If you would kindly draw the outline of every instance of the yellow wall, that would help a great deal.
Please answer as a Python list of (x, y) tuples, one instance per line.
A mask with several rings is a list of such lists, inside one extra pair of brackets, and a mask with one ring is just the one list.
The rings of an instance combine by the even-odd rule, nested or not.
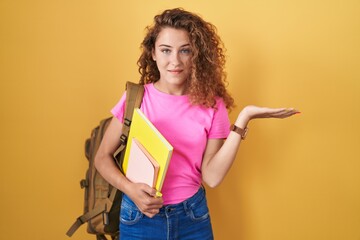
[[(41, 1), (1, 0), (0, 5), (0, 139), (0, 239), (67, 239), (65, 231), (82, 210), (83, 194), (78, 185), (87, 166), (83, 151), (84, 140), (100, 119), (109, 116), (109, 109), (116, 103), (123, 91), (125, 81), (138, 79), (136, 63), (145, 26), (152, 22), (152, 17), (163, 9), (180, 6), (198, 13), (216, 25), (227, 47), (229, 88), (239, 106), (229, 115), (233, 121), (241, 108), (248, 104), (277, 107), (294, 106), (303, 113), (288, 120), (258, 120), (251, 123), (248, 138), (242, 145), (235, 164), (223, 184), (217, 189), (209, 189), (208, 194), (216, 238), (222, 240), (360, 240), (360, 234), (360, 96), (360, 2), (356, 0), (269, 1), (159, 0), (141, 0), (131, 1), (111, 0), (99, 1), (87, 0)], [(93, 239), (82, 226), (72, 239)]]

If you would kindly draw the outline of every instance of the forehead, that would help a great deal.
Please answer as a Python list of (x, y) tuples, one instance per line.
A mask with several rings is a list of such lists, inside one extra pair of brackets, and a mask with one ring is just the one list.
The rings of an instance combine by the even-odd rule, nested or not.
[(163, 44), (171, 46), (174, 46), (188, 44), (190, 43), (189, 35), (187, 31), (183, 29), (178, 29), (167, 27), (165, 28), (163, 28), (158, 35), (155, 44), (156, 46)]

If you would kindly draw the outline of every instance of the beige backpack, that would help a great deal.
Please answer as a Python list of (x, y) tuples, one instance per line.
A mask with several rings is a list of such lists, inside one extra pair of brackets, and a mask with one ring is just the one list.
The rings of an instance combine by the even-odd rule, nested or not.
[[(87, 232), (91, 234), (95, 234), (98, 240), (105, 240), (107, 239), (105, 235), (110, 235), (113, 240), (118, 239), (119, 233), (119, 216), (122, 196), (122, 192), (110, 185), (100, 174), (96, 169), (94, 165), (94, 160), (95, 156), (104, 134), (112, 118), (112, 116), (101, 121), (99, 125), (92, 130), (90, 138), (85, 141), (85, 153), (87, 160), (88, 158), (89, 166), (85, 178), (80, 181), (81, 188), (85, 189), (84, 204), (84, 214), (80, 216), (70, 228), (66, 234), (71, 237), (76, 230), (83, 224), (87, 222)], [(124, 118), (124, 123), (122, 128), (121, 143), (114, 155), (114, 159), (121, 170), (122, 163), (126, 147), (127, 139), (129, 132), (134, 108), (140, 107), (144, 91), (143, 85), (136, 84), (128, 81), (126, 84), (127, 95), (126, 100), (126, 106)]]

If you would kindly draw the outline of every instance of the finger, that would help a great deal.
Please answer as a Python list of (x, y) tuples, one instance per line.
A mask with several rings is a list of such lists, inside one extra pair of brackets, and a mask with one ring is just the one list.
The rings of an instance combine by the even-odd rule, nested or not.
[(265, 112), (269, 113), (274, 114), (287, 111), (287, 108), (264, 108)]
[(287, 109), (286, 113), (284, 115), (288, 117), (288, 116), (292, 116), (292, 115), (300, 113), (299, 111), (293, 108), (289, 108), (291, 109)]
[(149, 211), (143, 212), (144, 215), (150, 218), (152, 218), (157, 214), (159, 213), (159, 210), (153, 210)]
[(274, 114), (273, 113), (273, 117), (278, 118), (286, 118), (298, 113), (300, 112), (295, 109), (291, 108), (289, 109), (287, 109), (283, 111), (278, 112)]
[(261, 118), (265, 118), (278, 117), (282, 115), (287, 112), (287, 109), (285, 108), (262, 108), (262, 112), (264, 112), (257, 117)]
[(287, 109), (280, 109), (282, 110), (275, 111), (271, 113), (271, 117), (280, 117), (285, 115), (289, 113), (290, 111)]
[(163, 199), (161, 198), (155, 198), (148, 195), (144, 198), (143, 198), (140, 204), (143, 211), (149, 211), (153, 209), (158, 209), (162, 207), (163, 205)]
[(141, 211), (142, 213), (150, 218), (154, 217), (154, 216), (160, 212), (160, 209), (159, 208), (155, 208), (153, 209), (143, 210)]
[(147, 206), (151, 209), (158, 209), (162, 207), (163, 205), (163, 201), (162, 199), (152, 198), (150, 202)]
[(149, 195), (153, 197), (155, 197), (157, 192), (156, 189), (153, 188), (146, 184), (141, 184), (141, 189)]
[(138, 205), (137, 205), (139, 210), (143, 213), (147, 215), (154, 215), (158, 213), (160, 208), (163, 206), (161, 205), (149, 205), (141, 203)]
[(153, 215), (154, 215), (158, 214), (160, 210), (158, 209), (151, 209), (147, 212), (149, 213)]

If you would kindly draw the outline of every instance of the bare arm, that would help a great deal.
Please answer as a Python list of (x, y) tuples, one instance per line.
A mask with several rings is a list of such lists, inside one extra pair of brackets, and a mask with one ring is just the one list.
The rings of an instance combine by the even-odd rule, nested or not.
[[(241, 142), (241, 136), (235, 132), (231, 131), (228, 137), (225, 141), (221, 139), (210, 139), (208, 140), (203, 159), (202, 168), (202, 177), (204, 182), (211, 187), (216, 187), (221, 183), (232, 165), (234, 161)], [(258, 106), (246, 106), (240, 113), (234, 125), (244, 129), (246, 127), (250, 120), (260, 118), (286, 118), (300, 112), (294, 109), (279, 108), (277, 109), (257, 107)]]
[(163, 202), (162, 198), (155, 198), (156, 190), (145, 184), (137, 183), (133, 183), (128, 180), (120, 171), (115, 163), (113, 158), (113, 154), (116, 150), (120, 143), (120, 138), (122, 127), (122, 123), (118, 119), (114, 117), (111, 121), (105, 133), (94, 160), (95, 166), (99, 172), (110, 184), (126, 194), (132, 199), (139, 209), (142, 212), (149, 217), (153, 217), (159, 210)]

